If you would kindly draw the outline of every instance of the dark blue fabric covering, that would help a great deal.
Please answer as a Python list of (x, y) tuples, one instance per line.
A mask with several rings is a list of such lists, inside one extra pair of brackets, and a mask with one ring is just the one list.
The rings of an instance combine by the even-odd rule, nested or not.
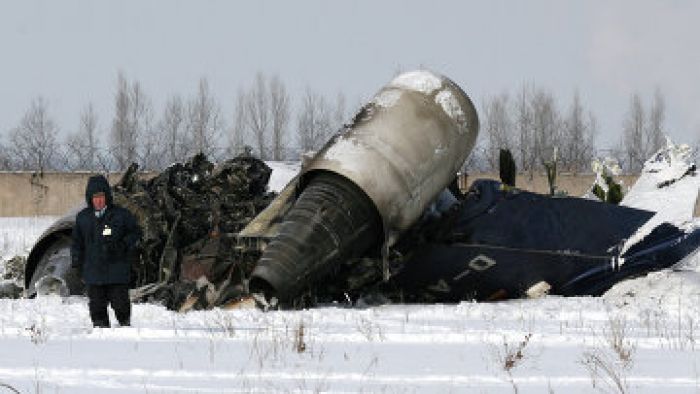
[(577, 198), (553, 197), (506, 188), (496, 181), (476, 181), (463, 203), (438, 223), (425, 223), (425, 227), (441, 229), (443, 234), (414, 249), (392, 280), (402, 291), (406, 301), (433, 301), (454, 302), (467, 299), (488, 300), (522, 297), (531, 286), (544, 280), (551, 287), (550, 294), (570, 295), (599, 295), (621, 280), (672, 266), (700, 248), (700, 229), (687, 233), (667, 223), (661, 225), (619, 258), (619, 252), (625, 241), (653, 216), (651, 212)]
[(581, 198), (563, 197), (552, 197), (535, 193), (511, 189), (505, 190), (498, 181), (483, 180), (475, 182), (462, 205), (459, 217), (453, 229), (454, 237), (465, 243), (482, 244), (523, 249), (566, 251), (592, 255), (615, 255), (621, 242), (628, 238), (643, 224), (653, 216), (652, 212), (615, 205)]

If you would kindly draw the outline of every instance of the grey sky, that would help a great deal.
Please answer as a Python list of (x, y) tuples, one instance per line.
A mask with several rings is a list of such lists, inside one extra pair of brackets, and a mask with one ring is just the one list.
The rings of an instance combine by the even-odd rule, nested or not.
[(163, 102), (171, 94), (193, 95), (199, 78), (206, 75), (230, 124), (237, 88), (247, 86), (259, 69), (269, 75), (278, 74), (286, 83), (293, 98), (300, 96), (306, 84), (332, 97), (339, 91), (345, 92), (351, 107), (372, 94), (398, 71), (424, 67), (444, 74), (459, 83), (479, 106), (485, 96), (507, 91), (513, 93), (527, 81), (552, 90), (562, 105), (569, 106), (574, 89), (578, 88), (585, 104), (599, 117), (599, 142), (606, 146), (616, 142), (631, 94), (637, 90), (648, 103), (656, 86), (662, 89), (667, 103), (667, 127), (672, 137), (685, 142), (694, 142), (700, 135), (700, 93), (698, 82), (700, 63), (700, 2), (690, 1), (427, 1), (141, 1), (4, 1), (0, 1), (0, 134), (15, 126), (34, 96), (44, 95), (62, 131), (75, 130), (81, 109), (90, 101), (97, 107), (101, 127), (108, 128), (112, 115), (112, 99), (118, 69), (130, 79), (139, 80), (154, 103), (156, 116), (160, 116)]

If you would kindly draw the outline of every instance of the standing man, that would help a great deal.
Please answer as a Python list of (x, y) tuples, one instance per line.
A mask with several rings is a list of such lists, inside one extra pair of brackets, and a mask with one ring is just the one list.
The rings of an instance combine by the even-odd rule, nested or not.
[(94, 327), (110, 327), (107, 307), (110, 303), (120, 326), (130, 326), (131, 305), (128, 293), (132, 258), (137, 254), (137, 245), (141, 237), (141, 231), (133, 215), (126, 209), (113, 204), (111, 188), (105, 176), (97, 175), (89, 178), (85, 194), (87, 207), (78, 213), (72, 235), (73, 242), (71, 247), (72, 267), (77, 268), (87, 288), (90, 316)]

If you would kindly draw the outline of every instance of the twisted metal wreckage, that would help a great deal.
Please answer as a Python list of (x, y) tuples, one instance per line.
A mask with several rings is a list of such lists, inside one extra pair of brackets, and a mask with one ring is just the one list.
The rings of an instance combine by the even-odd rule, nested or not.
[[(479, 130), (475, 107), (462, 89), (445, 77), (423, 71), (403, 73), (378, 92), (336, 136), (331, 139), (278, 195), (265, 191), (271, 170), (264, 162), (251, 157), (240, 157), (215, 165), (200, 154), (184, 164), (173, 165), (151, 180), (139, 180), (133, 165), (114, 188), (115, 201), (135, 212), (144, 230), (141, 259), (134, 264), (133, 299), (162, 302), (169, 308), (183, 310), (235, 305), (255, 299), (259, 306), (303, 307), (335, 302), (356, 305), (391, 302), (456, 302), (462, 300), (494, 300), (550, 293), (564, 295), (599, 295), (620, 280), (671, 266), (700, 248), (700, 229), (684, 230), (664, 222), (630, 248), (622, 245), (655, 213), (580, 198), (547, 196), (514, 189), (495, 181), (477, 180), (466, 195), (454, 195), (446, 189), (473, 147)], [(83, 293), (82, 285), (69, 265), (70, 232), (76, 215), (73, 211), (44, 233), (29, 254), (25, 272), (25, 286), (28, 297), (43, 292)], [(696, 177), (692, 166), (681, 176)]]

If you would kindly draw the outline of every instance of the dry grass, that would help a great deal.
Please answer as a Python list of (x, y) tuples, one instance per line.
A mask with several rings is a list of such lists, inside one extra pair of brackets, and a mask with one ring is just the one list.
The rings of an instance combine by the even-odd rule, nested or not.
[(619, 360), (625, 368), (630, 368), (632, 364), (632, 357), (635, 351), (635, 347), (631, 340), (628, 337), (627, 320), (621, 317), (614, 318), (610, 317), (608, 320), (608, 326), (604, 337), (609, 347), (616, 355)]
[(592, 384), (594, 388), (604, 392), (614, 392), (624, 394), (628, 392), (627, 384), (624, 377), (623, 370), (618, 363), (600, 351), (589, 351), (584, 353), (581, 362), (588, 371), (591, 377)]
[(511, 371), (524, 357), (524, 351), (530, 340), (533, 334), (528, 333), (521, 342), (517, 343), (515, 346), (509, 345), (505, 340), (503, 345), (502, 362), (502, 366), (505, 371)]
[(306, 350), (307, 346), (304, 338), (305, 334), (305, 329), (303, 319), (299, 324), (295, 330), (294, 341), (294, 348), (297, 353), (302, 353)]
[(519, 391), (512, 374), (513, 369), (520, 365), (525, 358), (525, 350), (529, 343), (533, 333), (527, 333), (522, 340), (514, 344), (509, 343), (504, 336), (502, 349), (496, 349), (496, 358), (498, 361), (499, 365), (506, 373), (508, 377), (508, 381), (511, 385), (513, 389), (513, 392), (517, 394)]

